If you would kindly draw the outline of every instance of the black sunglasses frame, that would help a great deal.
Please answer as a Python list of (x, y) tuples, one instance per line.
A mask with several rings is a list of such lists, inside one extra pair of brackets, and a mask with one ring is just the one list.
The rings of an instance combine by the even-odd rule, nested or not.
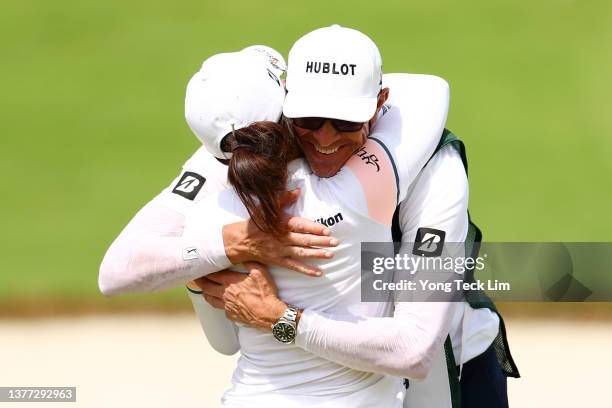
[(330, 121), (332, 126), (336, 131), (345, 133), (356, 132), (362, 129), (366, 122), (355, 122), (343, 120), (319, 117), (304, 117), (300, 118), (292, 118), (291, 121), (294, 125), (303, 129), (312, 130), (319, 130), (328, 119)]

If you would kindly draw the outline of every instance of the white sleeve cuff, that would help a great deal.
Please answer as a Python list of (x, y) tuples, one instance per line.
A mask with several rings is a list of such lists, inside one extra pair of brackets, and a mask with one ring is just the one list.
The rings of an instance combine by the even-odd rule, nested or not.
[(230, 267), (231, 263), (227, 257), (224, 244), (222, 231), (223, 225), (209, 225), (206, 230), (194, 237), (190, 237), (184, 250), (184, 260), (189, 260), (189, 255), (185, 253), (189, 247), (193, 247), (197, 248), (200, 261), (206, 265), (206, 271), (215, 270), (221, 270)]
[(320, 313), (315, 311), (311, 309), (304, 309), (302, 313), (299, 321), (297, 327), (297, 331), (295, 340), (295, 344), (303, 349), (308, 350), (308, 346), (309, 340), (313, 338), (312, 333), (316, 330), (317, 326), (324, 322), (321, 321), (322, 317)]

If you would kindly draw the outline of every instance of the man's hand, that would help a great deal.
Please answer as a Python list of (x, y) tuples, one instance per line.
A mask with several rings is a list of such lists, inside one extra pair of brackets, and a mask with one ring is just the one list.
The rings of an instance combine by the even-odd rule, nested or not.
[[(299, 259), (311, 258), (318, 259), (328, 259), (333, 257), (333, 253), (324, 247), (336, 247), (339, 242), (336, 238), (330, 237), (330, 231), (324, 225), (304, 218), (287, 215), (284, 221), (287, 223), (289, 233), (285, 237), (279, 238), (263, 232), (250, 220), (226, 225), (222, 228), (226, 254), (233, 265), (250, 261), (255, 261), (265, 264), (271, 264), (281, 266), (311, 276), (321, 276), (320, 268), (307, 264)], [(296, 201), (299, 196), (299, 190), (294, 190), (285, 194), (284, 201), (285, 207)]]
[(271, 326), (279, 320), (288, 306), (277, 297), (277, 289), (272, 277), (264, 265), (248, 262), (244, 265), (250, 270), (248, 274), (231, 271), (220, 271), (194, 281), (203, 292), (204, 299), (214, 307), (225, 310), (228, 319), (267, 331), (271, 331)]
[(214, 307), (218, 309), (224, 309), (223, 294), (229, 285), (239, 283), (248, 278), (248, 274), (229, 270), (225, 270), (213, 273), (212, 273), (189, 282), (187, 286), (193, 289), (200, 290), (205, 300)]

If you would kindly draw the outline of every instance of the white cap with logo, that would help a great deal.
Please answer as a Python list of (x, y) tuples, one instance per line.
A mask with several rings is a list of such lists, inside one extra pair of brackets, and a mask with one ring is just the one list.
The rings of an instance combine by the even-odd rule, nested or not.
[(231, 158), (231, 153), (221, 151), (221, 141), (230, 132), (247, 126), (256, 121), (278, 121), (281, 115), (285, 92), (280, 77), (285, 68), (285, 61), (277, 51), (269, 47), (257, 45), (246, 48), (238, 52), (217, 54), (205, 60), (200, 70), (192, 77), (187, 86), (185, 101), (185, 117), (190, 128), (211, 154), (218, 158), (225, 159)]
[(289, 53), (286, 85), (287, 93), (283, 110), (284, 115), (290, 118), (303, 117), (323, 117), (358, 122), (365, 122), (371, 119), (376, 110), (378, 94), (382, 88), (382, 60), (378, 48), (371, 39), (359, 31), (336, 25), (315, 30), (305, 35), (296, 42)]

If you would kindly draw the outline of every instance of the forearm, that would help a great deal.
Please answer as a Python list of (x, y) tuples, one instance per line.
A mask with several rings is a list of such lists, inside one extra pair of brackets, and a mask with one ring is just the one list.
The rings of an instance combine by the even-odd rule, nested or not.
[(364, 318), (346, 315), (332, 315), (310, 310), (304, 311), (298, 325), (297, 345), (316, 355), (354, 369), (409, 378), (424, 378), (428, 373), (435, 354), (446, 337), (448, 333), (453, 303), (412, 303), (399, 306), (394, 317)]
[(220, 231), (206, 231), (196, 237), (184, 238), (182, 232), (184, 221), (183, 215), (160, 204), (153, 200), (141, 210), (121, 233), (109, 248), (100, 266), (99, 285), (101, 292), (106, 295), (115, 295), (133, 292), (147, 292), (165, 289), (184, 283), (201, 276), (224, 269), (229, 266), (220, 237)]
[[(193, 292), (194, 288), (188, 290), (189, 297), (192, 302), (196, 315), (207, 339), (212, 348), (222, 354), (229, 355), (233, 355), (240, 349), (240, 345), (238, 341), (235, 324), (226, 318), (224, 310), (215, 309), (204, 300), (202, 294)], [(197, 287), (194, 291), (198, 292)]]

